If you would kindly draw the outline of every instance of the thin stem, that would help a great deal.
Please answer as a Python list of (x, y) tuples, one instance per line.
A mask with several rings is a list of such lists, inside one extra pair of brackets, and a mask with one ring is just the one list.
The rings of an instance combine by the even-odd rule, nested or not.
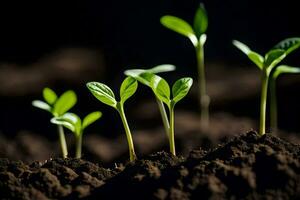
[(117, 109), (119, 113), (125, 130), (128, 144), (129, 149), (130, 161), (134, 161), (136, 159), (136, 155), (135, 153), (133, 141), (130, 129), (128, 125), (128, 124), (125, 114), (123, 106), (121, 103), (118, 103), (117, 105)]
[(266, 132), (266, 108), (267, 98), (268, 80), (268, 75), (265, 69), (262, 74), (261, 80), (262, 82), (261, 96), (260, 109), (260, 122), (259, 133), (260, 135), (264, 135)]
[(159, 109), (162, 119), (165, 131), (168, 138), (169, 138), (169, 128), (170, 126), (168, 118), (163, 102), (161, 101), (157, 98), (156, 99)]
[(170, 151), (175, 157), (176, 155), (175, 144), (174, 123), (174, 105), (171, 105), (169, 111), (170, 117), (170, 121), (169, 136), (169, 141)]
[(199, 101), (201, 112), (201, 128), (205, 128), (204, 129), (208, 128), (209, 124), (209, 107), (210, 99), (206, 92), (206, 80), (205, 75), (204, 56), (204, 46), (199, 43), (198, 47), (196, 49), (197, 60), (198, 72), (198, 81), (199, 97)]
[(67, 158), (68, 154), (67, 146), (64, 132), (63, 127), (62, 125), (58, 125), (58, 131), (60, 144), (63, 158)]
[(270, 122), (271, 130), (275, 132), (278, 130), (278, 117), (277, 104), (276, 87), (276, 80), (273, 76), (270, 80)]
[(82, 134), (78, 134), (80, 135), (76, 136), (76, 149), (75, 158), (81, 158), (82, 148)]

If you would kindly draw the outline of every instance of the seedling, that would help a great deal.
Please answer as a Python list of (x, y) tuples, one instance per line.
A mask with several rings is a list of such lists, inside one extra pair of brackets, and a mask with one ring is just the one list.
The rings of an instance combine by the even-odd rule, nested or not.
[[(147, 69), (133, 69), (127, 70), (123, 73), (126, 75), (134, 78), (141, 83), (151, 88), (151, 83), (150, 85), (151, 79), (153, 74), (164, 72), (174, 71), (176, 67), (173, 65), (166, 64), (162, 65), (158, 65), (158, 66), (145, 70)], [(165, 108), (163, 104), (163, 101), (159, 100), (156, 96), (156, 99), (159, 109), (162, 119), (165, 130), (167, 137), (169, 137), (169, 126), (170, 128), (168, 117)]]
[(138, 84), (136, 80), (135, 79), (131, 77), (127, 77), (123, 82), (121, 85), (120, 92), (120, 101), (117, 101), (113, 92), (108, 86), (102, 83), (96, 82), (91, 82), (87, 83), (87, 87), (96, 98), (103, 103), (112, 107), (116, 109), (118, 112), (121, 118), (126, 134), (129, 149), (130, 161), (134, 161), (136, 158), (131, 132), (129, 127), (128, 124), (124, 110), (124, 104), (127, 99), (128, 99), (136, 92)]
[(264, 135), (266, 131), (265, 125), (266, 123), (266, 112), (267, 94), (269, 78), (272, 70), (290, 53), (300, 47), (300, 38), (289, 38), (280, 42), (276, 45), (270, 51), (266, 53), (264, 57), (257, 53), (251, 50), (248, 46), (238, 41), (234, 40), (233, 43), (237, 48), (247, 55), (250, 60), (256, 64), (261, 71), (261, 79), (262, 83), (261, 94), (260, 113), (260, 117), (259, 134)]
[(51, 121), (53, 123), (64, 127), (68, 129), (73, 132), (76, 139), (76, 150), (75, 157), (77, 158), (81, 158), (82, 148), (82, 136), (85, 129), (90, 125), (100, 118), (101, 118), (102, 114), (102, 113), (98, 111), (88, 114), (83, 120), (83, 122), (77, 115), (73, 113), (65, 113), (64, 115), (57, 117), (52, 118)]
[(204, 61), (204, 45), (206, 41), (207, 36), (205, 33), (207, 29), (208, 25), (208, 21), (206, 11), (203, 4), (200, 5), (195, 14), (193, 27), (187, 22), (180, 18), (174, 16), (166, 15), (161, 18), (161, 24), (166, 27), (188, 38), (192, 43), (195, 49), (196, 53), (198, 73), (199, 102), (200, 107), (201, 111), (201, 127), (206, 129), (209, 125), (209, 107), (210, 99), (206, 91), (206, 83)]
[(273, 131), (277, 131), (278, 127), (278, 117), (277, 106), (276, 87), (276, 82), (277, 78), (280, 74), (287, 73), (300, 73), (300, 68), (290, 66), (286, 65), (281, 65), (275, 68), (273, 75), (272, 73), (272, 77), (270, 80), (270, 122), (271, 130)]
[(169, 119), (170, 123), (169, 132), (169, 140), (170, 152), (174, 155), (176, 155), (175, 145), (174, 130), (174, 108), (177, 102), (178, 102), (186, 96), (189, 91), (191, 87), (193, 82), (192, 78), (187, 77), (179, 79), (175, 83), (172, 87), (172, 98), (171, 96), (170, 87), (166, 81), (162, 78), (158, 76), (153, 74), (152, 78), (151, 79), (151, 87), (157, 98), (166, 104), (169, 110)]
[[(77, 97), (74, 91), (70, 90), (69, 90), (65, 92), (59, 97), (57, 97), (57, 95), (54, 91), (49, 88), (44, 88), (43, 93), (44, 101), (38, 100), (33, 100), (32, 105), (43, 110), (45, 110), (51, 113), (53, 117), (58, 117), (63, 115), (75, 105), (77, 101)], [(58, 131), (60, 144), (63, 158), (67, 158), (68, 154), (67, 145), (62, 125), (58, 125)]]

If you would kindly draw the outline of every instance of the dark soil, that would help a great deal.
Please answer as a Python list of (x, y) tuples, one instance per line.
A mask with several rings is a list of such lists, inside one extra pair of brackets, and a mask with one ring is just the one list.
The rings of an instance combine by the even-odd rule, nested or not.
[(270, 134), (260, 137), (254, 131), (238, 136), (214, 149), (207, 151), (201, 149), (193, 150), (187, 158), (173, 156), (168, 153), (160, 152), (147, 156), (133, 163), (128, 163), (123, 167), (117, 167), (112, 170), (103, 168), (90, 162), (73, 159), (55, 159), (42, 163), (35, 162), (30, 165), (26, 165), (21, 162), (13, 162), (6, 159), (0, 159), (0, 193), (1, 199), (75, 199), (79, 198), (90, 199), (177, 199), (294, 199), (300, 199), (300, 146), (290, 143)]

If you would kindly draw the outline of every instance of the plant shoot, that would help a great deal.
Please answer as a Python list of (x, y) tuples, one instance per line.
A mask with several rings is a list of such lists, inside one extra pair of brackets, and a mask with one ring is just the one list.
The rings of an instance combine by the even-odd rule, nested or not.
[(120, 101), (117, 101), (113, 92), (108, 86), (102, 83), (96, 82), (91, 82), (87, 83), (87, 87), (96, 98), (103, 103), (112, 107), (116, 109), (118, 112), (121, 118), (126, 134), (129, 150), (130, 161), (134, 161), (136, 158), (132, 136), (126, 117), (124, 110), (124, 104), (127, 99), (128, 99), (136, 92), (138, 85), (137, 81), (133, 78), (131, 77), (127, 77), (123, 82), (121, 85), (120, 92)]
[(206, 11), (203, 4), (200, 5), (195, 14), (194, 19), (193, 27), (187, 22), (180, 18), (174, 16), (168, 15), (161, 17), (161, 24), (167, 28), (184, 36), (188, 38), (192, 43), (195, 49), (196, 53), (198, 74), (199, 103), (201, 111), (201, 127), (205, 129), (209, 127), (209, 107), (210, 99), (206, 91), (206, 80), (205, 76), (204, 55), (204, 45), (206, 41), (207, 35), (205, 34), (208, 26), (208, 20), (207, 16)]

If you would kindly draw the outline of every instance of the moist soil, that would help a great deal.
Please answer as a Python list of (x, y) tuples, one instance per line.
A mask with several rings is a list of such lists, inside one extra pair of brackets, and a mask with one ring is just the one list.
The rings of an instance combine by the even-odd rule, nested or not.
[(270, 134), (261, 137), (253, 131), (234, 137), (234, 138), (211, 150), (195, 149), (186, 157), (176, 157), (164, 152), (160, 152), (147, 156), (136, 161), (123, 164), (118, 164), (114, 167), (109, 169), (87, 161), (76, 159), (52, 159), (43, 163), (35, 162), (29, 165), (23, 163), (4, 159), (0, 159), (0, 193), (1, 199), (72, 199), (122, 199), (126, 198), (137, 199), (257, 199), (300, 199), (300, 146), (288, 142)]

